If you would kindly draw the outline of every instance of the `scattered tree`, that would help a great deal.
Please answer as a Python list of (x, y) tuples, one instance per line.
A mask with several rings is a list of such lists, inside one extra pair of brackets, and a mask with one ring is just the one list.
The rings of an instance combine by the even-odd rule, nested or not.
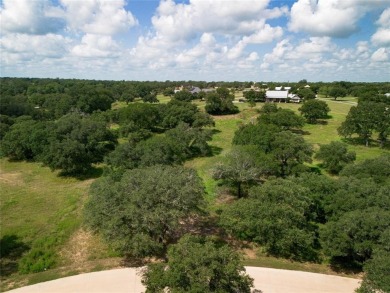
[(258, 117), (258, 122), (261, 124), (272, 124), (277, 126), (281, 128), (281, 129), (288, 130), (294, 128), (299, 129), (303, 127), (304, 123), (304, 119), (296, 114), (295, 113), (295, 112), (289, 109), (285, 109), (279, 108), (277, 112), (272, 112), (268, 114), (263, 114)]
[(264, 91), (255, 91), (252, 89), (248, 91), (245, 91), (243, 94), (244, 97), (247, 101), (255, 103), (256, 102), (264, 102), (266, 97)]
[(238, 145), (255, 145), (265, 152), (265, 153), (269, 153), (272, 149), (271, 144), (275, 138), (275, 134), (281, 131), (279, 127), (275, 125), (271, 124), (265, 124), (261, 125), (257, 124), (247, 124), (241, 126), (235, 133), (233, 140), (233, 144)]
[(283, 131), (276, 134), (274, 139), (271, 144), (271, 152), (270, 152), (277, 162), (278, 162), (280, 175), (284, 177), (288, 175), (298, 173), (302, 170), (304, 162), (311, 162), (311, 156), (313, 152), (311, 145), (307, 144), (302, 137), (295, 134), (289, 131)]
[(387, 138), (390, 132), (390, 111), (386, 104), (371, 102), (363, 102), (358, 104), (358, 106), (353, 106), (350, 110), (345, 120), (338, 129), (339, 134), (345, 137), (349, 137), (353, 134), (357, 134), (365, 143), (367, 147), (374, 131), (378, 131), (379, 135), (379, 139), (382, 146)]
[(326, 119), (330, 110), (326, 102), (318, 100), (309, 100), (304, 102), (302, 106), (298, 109), (308, 122), (312, 124), (316, 123), (318, 119)]
[(52, 126), (52, 122), (45, 122), (35, 121), (30, 119), (28, 119), (17, 122), (11, 126), (9, 128), (1, 142), (1, 153), (12, 160), (34, 160), (41, 156), (45, 151), (49, 143), (50, 130)]
[(174, 94), (173, 98), (179, 101), (189, 102), (192, 101), (193, 97), (192, 93), (186, 90), (181, 90), (183, 91), (178, 91), (178, 92)]
[(314, 157), (323, 161), (322, 165), (332, 174), (338, 174), (344, 167), (346, 165), (352, 162), (357, 158), (355, 152), (349, 152), (345, 144), (337, 141), (334, 141), (329, 144), (321, 145), (319, 150)]
[(85, 173), (90, 168), (92, 163), (102, 162), (105, 155), (114, 149), (117, 142), (111, 131), (107, 128), (105, 123), (92, 120), (86, 117), (81, 117), (77, 114), (72, 114), (59, 119), (56, 123), (53, 133), (50, 138), (50, 143), (42, 157), (43, 162), (49, 166), (52, 170), (61, 169), (62, 174), (80, 174)]
[(305, 101), (307, 101), (312, 100), (316, 98), (316, 95), (314, 91), (309, 88), (301, 88), (297, 91), (297, 95), (302, 99)]
[(307, 195), (308, 190), (286, 179), (278, 179), (265, 182), (263, 186), (257, 186), (250, 189), (249, 198), (243, 198), (230, 205), (222, 212), (220, 220), (220, 225), (237, 238), (256, 242), (265, 247), (267, 253), (277, 256), (291, 258), (301, 260), (309, 260), (315, 258), (315, 253), (313, 250), (315, 237), (314, 231), (308, 222), (306, 216), (309, 210), (310, 204), (310, 200)]
[(338, 86), (333, 86), (328, 90), (327, 94), (335, 100), (340, 97), (345, 97), (347, 94), (347, 90), (346, 92), (345, 88)]
[(186, 235), (178, 243), (169, 247), (166, 263), (157, 263), (148, 265), (143, 274), (142, 282), (146, 287), (146, 292), (203, 292), (207, 293), (216, 292), (227, 292), (234, 293), (236, 292), (249, 293), (250, 289), (253, 284), (253, 280), (246, 274), (238, 254), (227, 246), (221, 246), (208, 239), (203, 239), (199, 237)]
[(217, 180), (224, 180), (233, 183), (237, 188), (237, 193), (238, 197), (242, 197), (242, 185), (248, 186), (253, 183), (258, 182), (265, 176), (275, 173), (275, 164), (271, 162), (270, 158), (265, 155), (265, 153), (260, 150), (255, 146), (236, 146), (230, 153), (226, 155), (226, 159), (224, 163), (218, 164), (213, 171), (213, 178)]
[(222, 88), (218, 88), (216, 92), (207, 94), (206, 99), (206, 104), (205, 109), (207, 113), (216, 115), (233, 114), (238, 113), (239, 111), (237, 107), (233, 104), (234, 96), (234, 95), (230, 93), (230, 91), (226, 88), (220, 87)]
[(149, 168), (137, 169), (126, 171), (118, 183), (108, 177), (103, 177), (94, 182), (91, 187), (89, 200), (85, 208), (85, 215), (87, 223), (93, 230), (98, 231), (115, 247), (123, 253), (141, 257), (161, 254), (169, 243), (178, 237), (179, 228), (183, 221), (200, 212), (203, 201), (204, 188), (200, 179), (194, 170), (184, 168), (179, 166), (175, 167), (167, 166), (154, 166)]

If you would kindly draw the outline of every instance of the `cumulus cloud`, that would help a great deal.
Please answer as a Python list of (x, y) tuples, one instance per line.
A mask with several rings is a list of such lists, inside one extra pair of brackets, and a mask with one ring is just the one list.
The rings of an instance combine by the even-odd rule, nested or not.
[(240, 1), (218, 0), (192, 0), (187, 4), (176, 3), (172, 0), (162, 0), (158, 8), (156, 14), (152, 19), (153, 25), (158, 35), (161, 35), (173, 41), (187, 41), (195, 36), (200, 32), (204, 32), (234, 35), (247, 35), (252, 34), (264, 27), (264, 20), (268, 18), (274, 18), (282, 16), (286, 11), (285, 7), (281, 8), (267, 9), (270, 0), (244, 0)]
[(374, 44), (386, 46), (390, 46), (390, 8), (386, 8), (382, 13), (377, 23), (379, 26), (378, 30), (377, 30), (371, 38), (371, 39)]
[(312, 71), (318, 70), (321, 68), (331, 68), (336, 67), (337, 63), (334, 59), (332, 61), (332, 52), (337, 49), (336, 45), (332, 43), (331, 39), (328, 37), (312, 37), (307, 40), (302, 41), (297, 44), (293, 43), (290, 39), (285, 39), (277, 43), (272, 52), (264, 55), (263, 62), (261, 65), (261, 69), (267, 70), (271, 70), (272, 68), (283, 69), (287, 68), (293, 72), (294, 70)]
[(389, 0), (376, 1), (362, 0), (299, 0), (291, 7), (291, 18), (288, 26), (291, 31), (296, 32), (303, 31), (315, 36), (347, 37), (358, 30), (358, 21), (364, 14), (373, 9), (380, 7), (386, 7), (390, 4)]
[(92, 34), (87, 34), (83, 36), (80, 44), (72, 48), (71, 52), (74, 56), (83, 57), (117, 57), (119, 53), (119, 47), (117, 43), (109, 36), (100, 35)]
[(43, 35), (49, 33), (53, 33), (63, 28), (65, 23), (61, 17), (61, 12), (50, 4), (48, 0), (33, 1), (29, 0), (3, 0), (3, 4), (0, 10), (0, 21), (3, 32), (8, 33), (19, 33), (37, 35)]
[(43, 35), (34, 35), (32, 36), (24, 34), (10, 34), (5, 36), (0, 40), (0, 44), (2, 61), (8, 64), (13, 62), (11, 61), (25, 60), (30, 61), (32, 60), (41, 61), (47, 58), (60, 58), (68, 52), (71, 44), (71, 40), (60, 35), (51, 34)]
[(389, 59), (388, 53), (386, 48), (380, 48), (374, 52), (371, 57), (371, 60), (375, 62), (381, 62), (388, 61)]
[(192, 67), (211, 66), (215, 68), (223, 68), (227, 66), (237, 66), (243, 68), (249, 68), (259, 59), (258, 54), (250, 54), (246, 51), (247, 45), (269, 43), (280, 38), (283, 34), (283, 29), (279, 26), (274, 27), (267, 23), (267, 19), (280, 17), (288, 13), (287, 7), (267, 8), (270, 0), (245, 0), (241, 1), (219, 0), (191, 0), (187, 3), (176, 3), (172, 0), (162, 0), (159, 5), (152, 19), (153, 30), (146, 36), (140, 36), (137, 45), (131, 52), (132, 59), (136, 59), (139, 63), (148, 64), (149, 67), (158, 68), (177, 66), (184, 67)]
[(66, 12), (65, 16), (71, 29), (91, 34), (113, 35), (117, 33), (126, 31), (128, 29), (138, 24), (138, 22), (131, 12), (124, 9), (125, 2), (122, 0), (108, 1), (110, 0), (85, 0), (81, 1), (67, 0), (61, 0), (61, 3), (64, 7)]

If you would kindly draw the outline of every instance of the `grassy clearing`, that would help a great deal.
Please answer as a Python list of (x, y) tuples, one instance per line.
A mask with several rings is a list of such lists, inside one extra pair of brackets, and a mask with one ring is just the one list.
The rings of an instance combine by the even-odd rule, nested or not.
[[(1, 176), (0, 174), (1, 200), (0, 206), (2, 222), (2, 235), (15, 234), (20, 237), (29, 242), (39, 237), (56, 230), (58, 223), (71, 219), (80, 218), (80, 214), (91, 180), (81, 181), (71, 178), (65, 178), (57, 177), (56, 173), (51, 172), (49, 168), (43, 167), (38, 163), (16, 162), (12, 162), (2, 159), (0, 164)], [(80, 223), (75, 223), (71, 225), (77, 227)]]
[[(37, 262), (35, 258), (26, 254), (29, 250), (42, 251), (50, 255), (50, 261), (55, 266), (66, 266), (74, 263), (72, 256), (78, 254), (82, 245), (77, 249), (71, 250), (70, 255), (62, 252), (70, 251), (69, 240), (74, 233), (80, 228), (82, 221), (82, 211), (92, 179), (82, 181), (72, 178), (58, 177), (56, 172), (51, 172), (49, 168), (43, 167), (39, 163), (17, 162), (12, 162), (2, 159), (0, 163), (0, 181), (1, 199), (0, 204), (2, 245), (10, 245), (14, 247), (10, 255), (1, 258), (1, 290), (12, 287), (15, 280), (25, 280), (28, 275), (19, 275), (17, 264), (22, 259), (33, 264)], [(94, 239), (102, 257), (107, 256), (107, 247), (100, 248), (98, 241)]]

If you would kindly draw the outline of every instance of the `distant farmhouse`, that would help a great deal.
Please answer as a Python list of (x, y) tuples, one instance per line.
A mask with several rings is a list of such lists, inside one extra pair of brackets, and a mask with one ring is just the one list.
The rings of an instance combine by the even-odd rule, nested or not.
[(298, 96), (294, 94), (288, 94), (291, 89), (291, 87), (287, 87), (279, 86), (280, 87), (275, 87), (275, 90), (267, 90), (266, 93), (266, 102), (276, 102), (280, 103), (282, 102), (286, 103), (289, 102), (300, 103), (302, 99)]
[(269, 90), (267, 91), (266, 92), (266, 102), (287, 102), (288, 98), (288, 91), (282, 90)]

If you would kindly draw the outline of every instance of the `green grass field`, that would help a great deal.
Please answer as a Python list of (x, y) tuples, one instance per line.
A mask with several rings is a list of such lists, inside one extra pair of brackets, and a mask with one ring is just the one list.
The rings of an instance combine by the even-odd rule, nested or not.
[[(13, 287), (56, 278), (85, 271), (89, 271), (118, 266), (119, 260), (98, 237), (86, 232), (82, 229), (82, 210), (87, 197), (89, 187), (94, 179), (82, 180), (59, 177), (49, 169), (37, 163), (19, 162), (9, 162), (5, 159), (0, 159), (0, 191), (1, 233), (2, 241), (7, 236), (15, 236), (21, 246), (35, 247), (41, 245), (39, 241), (49, 240), (54, 242), (50, 249), (54, 250), (56, 257), (56, 268), (48, 271), (24, 276), (16, 272), (15, 262), (2, 263), (2, 281), (1, 290), (9, 289)], [(236, 103), (240, 110), (240, 114), (215, 117), (216, 124), (211, 144), (214, 156), (197, 158), (187, 162), (186, 166), (196, 169), (204, 182), (207, 194), (206, 198), (209, 204), (211, 211), (215, 210), (220, 189), (216, 182), (210, 177), (213, 168), (231, 148), (231, 143), (235, 132), (241, 123), (247, 123), (253, 120), (258, 115), (256, 110), (260, 109), (263, 104), (257, 104), (255, 108), (250, 108), (247, 103)], [(306, 133), (303, 137), (316, 148), (321, 144), (325, 144), (335, 140), (341, 140), (337, 133), (337, 129), (345, 118), (350, 108), (357, 99), (347, 98), (340, 101), (334, 101), (326, 99), (331, 109), (330, 114), (332, 118), (327, 120), (327, 124), (306, 125), (303, 129)], [(329, 273), (329, 268), (325, 265), (317, 265), (313, 266), (262, 256), (247, 260), (245, 264), (291, 269), (299, 269), (317, 272)], [(350, 145), (349, 148), (357, 153), (357, 161), (375, 157), (390, 150), (384, 150), (374, 146), (367, 148), (361, 145)], [(277, 106), (298, 111), (300, 104), (288, 104), (282, 103)], [(158, 96), (162, 103), (168, 102), (170, 97)], [(194, 102), (203, 110), (204, 102)], [(116, 103), (115, 108), (123, 107), (126, 103)]]

